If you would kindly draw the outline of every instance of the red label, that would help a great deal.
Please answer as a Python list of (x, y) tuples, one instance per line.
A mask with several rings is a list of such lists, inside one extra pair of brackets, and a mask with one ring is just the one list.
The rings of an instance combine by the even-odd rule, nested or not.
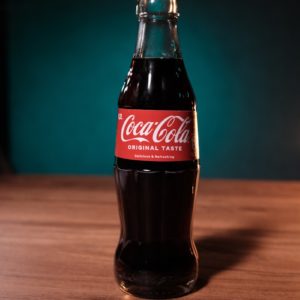
[(199, 158), (198, 142), (197, 121), (196, 112), (190, 111), (149, 110), (127, 109), (119, 109), (118, 114), (117, 134), (115, 155), (120, 158), (132, 160), (160, 162), (164, 162), (185, 161), (194, 160)]

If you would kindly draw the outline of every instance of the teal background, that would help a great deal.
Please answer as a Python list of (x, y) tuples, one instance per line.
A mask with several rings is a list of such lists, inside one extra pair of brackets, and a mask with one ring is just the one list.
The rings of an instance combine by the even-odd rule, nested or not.
[[(112, 172), (118, 92), (126, 75), (135, 46), (138, 24), (135, 15), (135, 1), (63, 0), (9, 0), (8, 5), (8, 55), (10, 155), (14, 168), (20, 173), (108, 174)], [(237, 178), (300, 178), (300, 143), (299, 30), (299, 18), (296, 11), (296, 1), (201, 1), (181, 0), (180, 5), (181, 17), (179, 22), (181, 44), (186, 64), (198, 101), (202, 173), (202, 177)]]

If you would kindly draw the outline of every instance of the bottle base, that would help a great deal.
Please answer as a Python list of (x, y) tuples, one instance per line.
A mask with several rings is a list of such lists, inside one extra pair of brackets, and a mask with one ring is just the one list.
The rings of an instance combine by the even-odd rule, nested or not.
[(152, 299), (159, 299), (176, 298), (184, 296), (192, 292), (194, 288), (196, 283), (196, 279), (185, 278), (181, 275), (178, 279), (178, 273), (176, 277), (172, 276), (156, 276), (148, 272), (138, 273), (139, 281), (133, 281), (117, 278), (121, 291), (127, 294), (141, 298)]
[(134, 286), (129, 289), (125, 287), (122, 286), (122, 283), (120, 286), (120, 290), (124, 293), (135, 297), (147, 299), (170, 299), (182, 297), (187, 295), (190, 294), (193, 289), (193, 288), (186, 287), (184, 286), (172, 287), (173, 290), (171, 292), (159, 291), (155, 291), (152, 289), (147, 289), (143, 288), (135, 287)]

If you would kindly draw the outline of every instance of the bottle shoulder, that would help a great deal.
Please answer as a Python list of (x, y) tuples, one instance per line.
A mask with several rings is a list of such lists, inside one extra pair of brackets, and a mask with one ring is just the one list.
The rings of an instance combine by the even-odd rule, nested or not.
[(134, 58), (120, 94), (119, 101), (119, 107), (130, 108), (153, 109), (186, 110), (195, 110), (196, 102), (195, 96), (186, 71), (183, 60), (172, 58), (168, 59), (154, 58)]

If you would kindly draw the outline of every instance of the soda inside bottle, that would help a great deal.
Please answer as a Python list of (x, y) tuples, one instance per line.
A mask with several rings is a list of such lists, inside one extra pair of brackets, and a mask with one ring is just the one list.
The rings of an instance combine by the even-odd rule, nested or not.
[(198, 255), (192, 237), (192, 221), (193, 209), (199, 175), (199, 163), (198, 140), (195, 96), (188, 77), (180, 51), (177, 33), (177, 2), (173, 0), (141, 0), (138, 5), (139, 29), (137, 48), (132, 61), (130, 69), (119, 98), (118, 124), (114, 172), (117, 190), (121, 230), (120, 239), (115, 256), (115, 275), (121, 289), (127, 293), (146, 298), (168, 298), (181, 296), (192, 291), (198, 276)]

